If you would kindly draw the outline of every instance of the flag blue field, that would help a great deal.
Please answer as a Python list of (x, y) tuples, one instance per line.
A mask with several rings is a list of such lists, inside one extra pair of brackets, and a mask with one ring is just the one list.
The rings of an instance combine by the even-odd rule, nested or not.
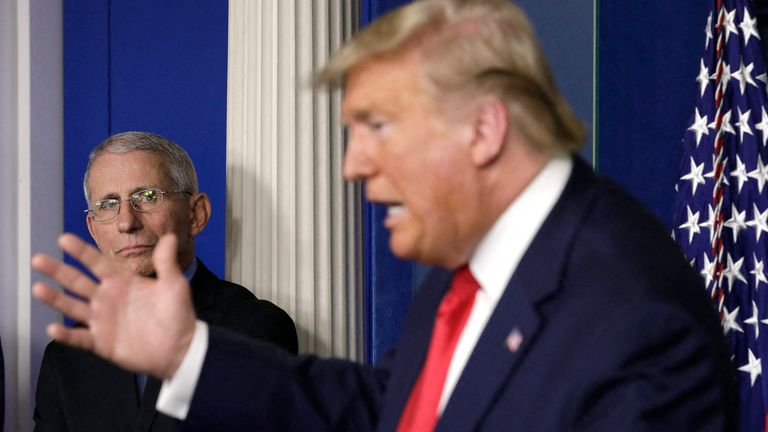
[(763, 361), (768, 359), (768, 232), (768, 96), (766, 89), (768, 81), (753, 2), (744, 0), (715, 0), (704, 31), (704, 51), (696, 79), (696, 104), (683, 139), (684, 152), (677, 186), (678, 196), (673, 235), (694, 267), (700, 271), (713, 302), (720, 313), (723, 331), (731, 349), (739, 386), (741, 431), (765, 431), (768, 383), (761, 374)]

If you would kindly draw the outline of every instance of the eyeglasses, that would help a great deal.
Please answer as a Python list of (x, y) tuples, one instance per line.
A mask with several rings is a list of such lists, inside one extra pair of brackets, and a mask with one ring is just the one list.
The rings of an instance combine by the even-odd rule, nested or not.
[(94, 222), (105, 222), (113, 219), (118, 216), (120, 209), (122, 203), (128, 201), (133, 209), (139, 212), (150, 212), (161, 207), (164, 201), (165, 194), (180, 193), (194, 195), (190, 192), (182, 190), (165, 191), (158, 189), (145, 189), (131, 194), (128, 199), (122, 200), (112, 198), (97, 201), (93, 203), (93, 207), (84, 211)]

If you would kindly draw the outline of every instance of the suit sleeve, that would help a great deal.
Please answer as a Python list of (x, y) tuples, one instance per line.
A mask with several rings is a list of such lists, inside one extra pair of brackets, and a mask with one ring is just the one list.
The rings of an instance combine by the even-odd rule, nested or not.
[[(720, 361), (722, 356), (715, 355), (717, 348), (712, 338), (702, 332), (701, 326), (680, 319), (679, 313), (658, 305), (655, 310), (642, 312), (622, 323), (616, 323), (604, 336), (604, 350), (593, 354), (601, 358), (595, 361), (606, 372), (593, 375), (592, 383), (584, 383), (587, 390), (577, 413), (574, 431), (605, 431), (609, 430), (634, 431), (730, 431), (735, 424), (735, 401), (724, 399), (721, 389), (734, 386), (731, 364)], [(725, 373), (712, 374), (716, 369)]]
[(57, 431), (68, 431), (65, 423), (61, 403), (61, 396), (58, 390), (57, 377), (54, 358), (55, 344), (51, 343), (46, 348), (43, 357), (39, 374), (35, 397), (36, 404), (33, 416), (36, 432)]
[(186, 431), (227, 430), (277, 430), (290, 431), (373, 430), (377, 422), (379, 407), (388, 375), (386, 371), (341, 360), (323, 360), (309, 356), (293, 356), (268, 344), (254, 340), (211, 326), (208, 351), (187, 418), (182, 428)]

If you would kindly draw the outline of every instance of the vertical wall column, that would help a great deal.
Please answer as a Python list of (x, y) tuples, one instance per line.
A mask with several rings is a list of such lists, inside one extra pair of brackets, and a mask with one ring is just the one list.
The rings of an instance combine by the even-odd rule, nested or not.
[(4, 246), (0, 251), (0, 328), (5, 364), (5, 431), (32, 431), (32, 412), (37, 375), (43, 350), (48, 341), (44, 329), (47, 323), (60, 320), (60, 316), (31, 299), (31, 285), (38, 277), (30, 268), (29, 259), (32, 252), (45, 252), (57, 257), (56, 238), (62, 229), (62, 90), (61, 3), (41, 0), (19, 0), (10, 2), (0, 1), (0, 113), (0, 196), (4, 197), (0, 210), (0, 243)]
[(227, 134), (227, 263), (229, 278), (253, 290), (258, 297), (270, 300), (287, 310), (297, 324), (301, 351), (322, 355), (362, 359), (362, 237), (359, 186), (344, 183), (341, 174), (343, 151), (343, 132), (339, 120), (339, 93), (311, 89), (311, 76), (353, 31), (357, 20), (357, 0), (266, 0), (255, 2), (247, 0), (229, 0), (229, 36)]

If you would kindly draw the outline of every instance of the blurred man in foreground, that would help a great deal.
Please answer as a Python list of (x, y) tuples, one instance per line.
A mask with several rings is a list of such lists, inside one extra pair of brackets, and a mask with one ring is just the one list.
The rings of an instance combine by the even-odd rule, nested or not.
[[(90, 233), (100, 250), (104, 261), (136, 275), (153, 278), (155, 272), (151, 254), (161, 236), (172, 232), (179, 241), (174, 262), (189, 282), (192, 301), (198, 319), (250, 337), (272, 342), (292, 353), (297, 351), (296, 329), (289, 316), (272, 303), (258, 299), (244, 287), (217, 278), (195, 255), (195, 238), (206, 226), (210, 216), (211, 205), (207, 195), (198, 191), (196, 171), (187, 153), (175, 143), (159, 135), (143, 132), (124, 132), (108, 138), (91, 153), (83, 184), (88, 207), (86, 221)], [(159, 413), (154, 409), (161, 383), (158, 379), (130, 373), (89, 353), (53, 342), (45, 350), (36, 393), (35, 423), (37, 431), (86, 431), (131, 430), (154, 431), (175, 430), (177, 421)], [(165, 327), (147, 328), (142, 338), (151, 339)], [(161, 299), (163, 287), (157, 287), (157, 292), (150, 294), (155, 299)], [(137, 310), (134, 318), (142, 319), (143, 311)]]
[[(88, 303), (69, 298), (44, 284), (34, 285), (35, 297), (90, 324), (90, 329), (67, 329), (54, 323), (48, 332), (59, 341), (88, 349), (125, 367), (161, 377), (172, 403), (157, 402), (159, 410), (185, 420), (184, 430), (343, 430), (694, 431), (731, 431), (735, 396), (727, 353), (716, 316), (700, 283), (662, 227), (635, 202), (611, 183), (596, 176), (574, 153), (583, 142), (583, 129), (558, 91), (524, 14), (506, 0), (423, 0), (407, 5), (364, 29), (319, 72), (318, 83), (344, 85), (342, 116), (349, 133), (343, 173), (351, 181), (365, 181), (368, 199), (390, 207), (384, 223), (391, 233), (390, 247), (397, 256), (437, 266), (415, 297), (398, 344), (377, 367), (311, 357), (291, 358), (269, 347), (195, 320), (183, 278), (173, 260), (177, 239), (164, 237), (153, 255), (159, 279), (151, 281), (119, 270), (74, 236), (62, 235), (60, 247), (92, 269), (101, 282), (82, 279), (76, 270), (44, 255), (34, 256), (33, 266), (92, 301)], [(169, 293), (160, 301), (151, 301), (147, 293), (154, 289)], [(166, 329), (150, 340), (143, 336), (149, 326)], [(144, 311), (142, 320), (131, 319), (136, 310)]]

